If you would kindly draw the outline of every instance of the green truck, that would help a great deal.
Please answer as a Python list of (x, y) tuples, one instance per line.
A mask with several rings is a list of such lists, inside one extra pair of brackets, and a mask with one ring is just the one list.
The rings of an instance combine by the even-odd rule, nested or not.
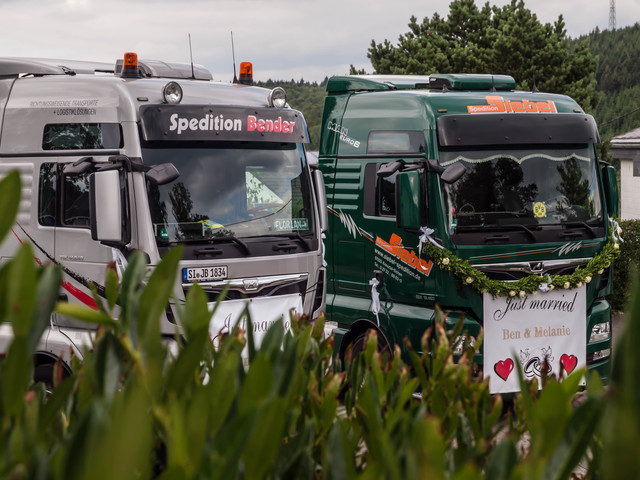
[(483, 328), (484, 341), (475, 360), (489, 378), (491, 393), (510, 393), (520, 388), (514, 366), (520, 363), (526, 378), (554, 375), (562, 376), (585, 366), (598, 371), (605, 381), (609, 374), (611, 350), (611, 309), (605, 297), (612, 289), (612, 266), (619, 244), (617, 179), (613, 167), (598, 159), (595, 146), (600, 141), (596, 124), (573, 99), (563, 95), (517, 91), (514, 78), (504, 75), (442, 74), (426, 76), (335, 76), (328, 81), (318, 158), (326, 189), (329, 224), (326, 241), (327, 281), (326, 313), (329, 321), (335, 322), (336, 352), (343, 358), (348, 348), (359, 349), (369, 331), (377, 331), (380, 350), (399, 346), (403, 354), (407, 353), (406, 339), (419, 352), (421, 336), (434, 322), (438, 304), (444, 312), (449, 328), (463, 315), (465, 333), (456, 339), (458, 350), (475, 341)]

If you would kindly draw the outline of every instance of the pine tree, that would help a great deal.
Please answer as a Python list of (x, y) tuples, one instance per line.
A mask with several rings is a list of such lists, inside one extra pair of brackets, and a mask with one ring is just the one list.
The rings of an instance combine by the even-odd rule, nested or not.
[(597, 61), (590, 52), (588, 38), (572, 43), (566, 34), (565, 24), (562, 16), (553, 24), (542, 24), (532, 12), (526, 8), (523, 0), (515, 0), (502, 7), (490, 6), (488, 2), (480, 9), (473, 0), (455, 0), (451, 3), (448, 17), (443, 18), (436, 13), (431, 19), (425, 18), (420, 24), (413, 15), (408, 26), (410, 31), (400, 36), (396, 46), (387, 40), (377, 44), (373, 39), (367, 55), (376, 73), (384, 74), (482, 73), (507, 74), (515, 77), (519, 89), (532, 89), (535, 85), (539, 90), (570, 95), (586, 110), (590, 111), (597, 103), (596, 82)]

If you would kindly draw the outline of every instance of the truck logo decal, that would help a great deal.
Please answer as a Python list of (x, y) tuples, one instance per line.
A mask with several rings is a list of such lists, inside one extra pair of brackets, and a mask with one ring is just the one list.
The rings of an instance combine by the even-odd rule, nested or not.
[(358, 234), (366, 238), (371, 241), (373, 241), (373, 235), (367, 232), (358, 226), (350, 215), (345, 213), (340, 210), (337, 212), (329, 208), (329, 212), (338, 217), (340, 221), (347, 229), (354, 239), (356, 238)]
[(571, 242), (564, 245), (555, 249), (553, 252), (557, 252), (559, 257), (560, 256), (565, 255), (578, 250), (583, 247), (582, 246), (582, 241), (580, 241), (573, 243)]
[(419, 257), (413, 250), (404, 249), (402, 238), (397, 234), (393, 233), (388, 243), (379, 237), (376, 237), (375, 245), (379, 247), (416, 271), (426, 276), (429, 276), (433, 263), (431, 260), (428, 261)]
[(467, 105), (468, 113), (513, 113), (558, 113), (555, 104), (552, 100), (544, 101), (533, 101), (522, 99), (519, 101), (513, 101), (505, 99), (501, 96), (495, 95), (486, 95), (487, 105)]
[(361, 143), (361, 142), (352, 138), (348, 136), (348, 129), (345, 127), (343, 127), (334, 122), (328, 122), (327, 129), (334, 132), (338, 134), (341, 141), (353, 146), (355, 148), (359, 148)]

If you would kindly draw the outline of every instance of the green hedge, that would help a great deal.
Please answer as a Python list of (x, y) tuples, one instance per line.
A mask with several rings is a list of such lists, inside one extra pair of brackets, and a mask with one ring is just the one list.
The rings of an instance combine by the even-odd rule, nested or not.
[[(191, 288), (179, 315), (185, 334), (171, 351), (162, 340), (157, 323), (168, 302), (181, 254), (179, 249), (169, 252), (149, 276), (142, 253), (134, 253), (121, 280), (110, 269), (105, 280), (107, 303), (98, 311), (59, 302), (54, 309), (99, 326), (95, 343), (68, 378), (56, 375), (55, 389), (49, 397), (41, 384), (33, 385), (31, 357), (56, 302), (62, 274), (57, 266), (36, 267), (29, 244), (24, 244), (13, 259), (0, 267), (0, 321), (11, 324), (15, 337), (0, 364), (0, 478), (15, 479), (305, 479), (567, 479), (582, 459), (588, 478), (634, 478), (640, 470), (640, 383), (636, 382), (640, 364), (640, 322), (628, 322), (615, 354), (611, 388), (604, 389), (597, 376), (587, 376), (587, 394), (575, 402), (585, 370), (578, 371), (560, 382), (545, 378), (542, 389), (521, 379), (522, 392), (514, 397), (513, 410), (504, 409), (501, 397), (489, 395), (488, 382), (478, 377), (471, 361), (480, 342), (454, 364), (451, 341), (460, 331), (445, 331), (444, 315), (439, 312), (434, 329), (423, 336), (423, 354), (412, 352), (410, 365), (404, 364), (399, 353), (389, 359), (378, 354), (376, 336), (370, 336), (362, 354), (347, 360), (348, 379), (332, 358), (333, 340), (323, 338), (323, 320), (292, 319), (292, 333), (285, 333), (282, 323), (275, 323), (256, 350), (249, 317), (246, 334), (237, 328), (214, 349), (208, 335), (209, 314), (206, 295), (197, 285)], [(17, 174), (0, 181), (0, 205), (14, 213), (20, 187)], [(629, 318), (640, 318), (640, 291), (636, 286)], [(4, 237), (13, 221), (0, 218), (0, 238)], [(241, 350), (248, 345), (249, 365), (243, 366)], [(112, 317), (116, 303), (121, 307), (117, 321)]]
[(631, 281), (640, 264), (640, 220), (627, 220), (619, 223), (622, 229), (622, 237), (624, 241), (620, 245), (620, 254), (614, 262), (613, 275), (613, 290), (608, 299), (614, 311), (624, 311), (630, 297), (631, 289)]

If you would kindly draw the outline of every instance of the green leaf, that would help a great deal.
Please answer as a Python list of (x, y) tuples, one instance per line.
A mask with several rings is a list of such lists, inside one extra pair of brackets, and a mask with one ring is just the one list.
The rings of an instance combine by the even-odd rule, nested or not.
[(204, 356), (204, 352), (206, 345), (209, 341), (209, 337), (205, 334), (198, 337), (192, 337), (181, 350), (176, 360), (171, 364), (169, 373), (167, 379), (167, 387), (169, 391), (173, 391), (179, 395), (186, 388), (189, 383), (193, 382), (194, 377), (197, 373), (200, 364)]
[(34, 352), (41, 337), (44, 331), (50, 324), (51, 315), (58, 298), (62, 276), (60, 268), (53, 266), (47, 266), (42, 269), (37, 288), (35, 310), (31, 328), (28, 334), (28, 347), (29, 351)]
[(75, 385), (77, 379), (73, 376), (65, 378), (58, 386), (57, 384), (51, 395), (44, 404), (41, 410), (39, 423), (41, 432), (45, 432), (52, 429), (58, 418), (61, 417), (65, 406), (72, 398)]
[(265, 478), (267, 472), (272, 469), (281, 448), (287, 410), (287, 405), (284, 399), (280, 398), (276, 398), (260, 408), (255, 421), (260, 425), (253, 428), (253, 433), (246, 441), (245, 447), (242, 453), (242, 457), (246, 470), (246, 478)]
[(207, 335), (210, 320), (212, 315), (208, 307), (208, 298), (201, 286), (196, 284), (189, 288), (186, 298), (185, 305), (181, 317), (181, 324), (184, 330), (186, 338), (189, 340), (198, 336)]
[(487, 462), (485, 478), (495, 480), (509, 480), (513, 471), (517, 464), (518, 460), (518, 456), (517, 447), (514, 441), (510, 438), (506, 438), (501, 441), (492, 449)]
[(2, 398), (3, 410), (5, 415), (19, 415), (24, 406), (24, 397), (31, 381), (32, 371), (32, 360), (30, 352), (28, 351), (26, 338), (22, 337), (14, 337), (2, 366), (2, 375), (0, 378), (0, 384), (2, 388)]
[(34, 287), (37, 281), (37, 273), (32, 251), (30, 244), (25, 243), (19, 247), (16, 256), (11, 262), (8, 290), (8, 320), (12, 324), (14, 335), (27, 338), (30, 329), (35, 310), (36, 298), (36, 291)]
[(0, 181), (0, 212), (3, 212), (0, 216), (0, 242), (4, 239), (14, 222), (18, 211), (21, 195), (21, 184), (19, 172), (15, 170), (8, 173), (8, 175)]
[(264, 352), (260, 352), (253, 362), (251, 363), (240, 392), (238, 408), (240, 412), (246, 411), (264, 402), (264, 400), (270, 397), (273, 389), (273, 376), (272, 367), (267, 356)]
[(146, 258), (143, 252), (139, 251), (135, 251), (127, 259), (128, 263), (121, 280), (120, 295), (121, 309), (120, 322), (123, 329), (130, 328), (133, 344), (137, 346), (137, 316), (140, 299), (140, 291), (142, 283), (146, 275)]
[(103, 400), (110, 404), (121, 386), (120, 379), (123, 369), (123, 365), (121, 361), (123, 354), (119, 341), (111, 331), (107, 331), (100, 339), (95, 348), (94, 364), (96, 377), (99, 385)]
[(111, 312), (112, 312), (116, 304), (119, 293), (119, 281), (117, 273), (115, 269), (111, 268), (107, 268), (105, 279), (105, 293), (109, 310)]
[(92, 324), (108, 326), (115, 326), (116, 322), (107, 314), (101, 311), (92, 309), (82, 305), (63, 302), (58, 302), (55, 307), (55, 311), (62, 315), (81, 320)]
[(182, 256), (182, 247), (176, 247), (165, 254), (160, 263), (154, 268), (146, 286), (140, 298), (140, 303), (138, 309), (138, 338), (145, 345), (145, 349), (149, 355), (154, 356), (159, 354), (161, 342), (160, 333), (160, 318), (164, 313), (176, 281), (178, 264)]
[(210, 374), (210, 380), (207, 386), (208, 395), (210, 399), (211, 419), (210, 429), (214, 434), (222, 425), (226, 419), (230, 409), (236, 399), (238, 388), (236, 376), (241, 364), (240, 352), (235, 350), (230, 350), (216, 359)]
[(588, 454), (587, 447), (593, 439), (593, 435), (597, 428), (605, 406), (605, 401), (604, 397), (593, 398), (589, 397), (577, 408), (567, 424), (562, 439), (552, 453), (546, 466), (544, 478), (562, 480), (570, 477), (573, 470), (578, 464), (580, 460)]

